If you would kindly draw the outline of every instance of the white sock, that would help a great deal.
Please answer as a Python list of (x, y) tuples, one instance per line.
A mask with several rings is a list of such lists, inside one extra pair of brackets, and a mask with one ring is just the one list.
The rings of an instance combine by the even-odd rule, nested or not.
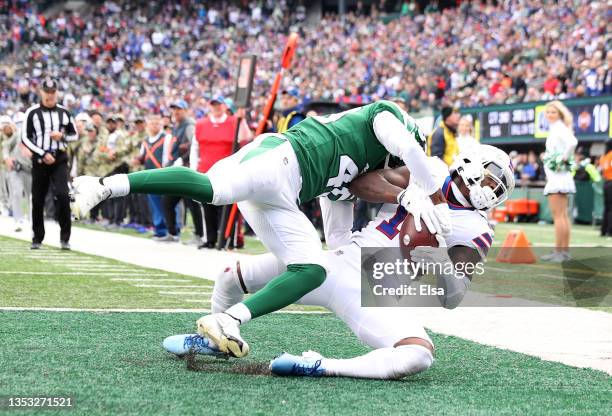
[(212, 313), (218, 313), (223, 312), (232, 306), (237, 304), (242, 301), (244, 294), (238, 280), (238, 275), (236, 269), (236, 265), (232, 267), (226, 267), (216, 278), (211, 300), (212, 306)]
[(116, 197), (125, 196), (129, 194), (130, 190), (130, 186), (127, 174), (116, 174), (103, 179), (101, 182), (111, 190), (111, 197)]
[(433, 357), (430, 350), (420, 345), (401, 345), (397, 347), (390, 347), (377, 349), (361, 356), (348, 359), (330, 359), (326, 358), (322, 359), (322, 367), (325, 368), (327, 376), (340, 376), (360, 378), (381, 379), (398, 379), (410, 375), (416, 374), (429, 368), (433, 362)]
[(225, 313), (236, 319), (240, 320), (240, 324), (243, 324), (251, 320), (252, 316), (250, 311), (242, 302), (236, 304), (225, 310)]

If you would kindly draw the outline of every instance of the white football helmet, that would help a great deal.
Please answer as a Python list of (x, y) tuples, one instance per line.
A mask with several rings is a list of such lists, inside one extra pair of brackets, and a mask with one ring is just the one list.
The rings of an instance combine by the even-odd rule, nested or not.
[(450, 168), (451, 173), (460, 176), (469, 190), (469, 200), (473, 207), (479, 210), (487, 210), (499, 205), (506, 200), (515, 187), (514, 171), (509, 156), (502, 150), (490, 145), (479, 145), (458, 154)]

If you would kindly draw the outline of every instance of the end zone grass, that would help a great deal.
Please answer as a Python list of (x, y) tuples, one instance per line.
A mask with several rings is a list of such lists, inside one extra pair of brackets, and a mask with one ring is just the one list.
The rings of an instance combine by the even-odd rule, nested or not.
[(335, 378), (314, 379), (273, 377), (265, 371), (268, 360), (284, 350), (297, 353), (312, 347), (327, 355), (347, 357), (367, 351), (339, 320), (329, 315), (297, 315), (277, 314), (256, 320), (244, 328), (244, 334), (254, 348), (245, 360), (220, 360), (198, 356), (198, 364), (204, 371), (187, 371), (184, 361), (163, 352), (160, 343), (166, 335), (191, 331), (198, 314), (0, 312), (0, 395), (72, 395), (76, 406), (70, 414), (96, 415), (101, 414), (164, 415), (202, 414), (207, 415), (257, 414), (266, 415), (337, 415), (351, 409), (351, 414), (446, 414), (497, 415), (536, 414), (606, 414), (612, 405), (612, 378), (598, 371), (577, 369), (451, 337), (432, 334), (438, 350), (435, 364), (430, 371), (399, 381), (378, 381)]

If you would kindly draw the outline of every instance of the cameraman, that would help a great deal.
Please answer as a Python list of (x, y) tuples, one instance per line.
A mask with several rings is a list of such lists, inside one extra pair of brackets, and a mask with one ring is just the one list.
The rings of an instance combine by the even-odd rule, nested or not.
[(25, 122), (22, 132), (22, 143), (33, 153), (32, 160), (32, 214), (33, 236), (31, 249), (40, 249), (45, 234), (44, 223), (44, 209), (45, 197), (52, 182), (55, 195), (60, 229), (60, 237), (61, 249), (70, 250), (69, 242), (71, 230), (71, 224), (68, 188), (69, 174), (68, 168), (67, 143), (78, 140), (78, 135), (73, 118), (65, 107), (57, 104), (57, 82), (49, 77), (42, 82), (41, 93), (41, 103), (32, 106), (27, 110)]

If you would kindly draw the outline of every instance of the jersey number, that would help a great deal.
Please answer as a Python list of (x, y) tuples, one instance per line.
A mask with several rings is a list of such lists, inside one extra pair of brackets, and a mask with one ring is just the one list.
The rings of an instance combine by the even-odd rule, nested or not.
[(392, 241), (399, 232), (398, 228), (407, 216), (407, 212), (402, 206), (398, 206), (395, 214), (388, 220), (383, 221), (375, 228), (380, 231)]
[(341, 155), (339, 162), (339, 171), (337, 176), (328, 179), (326, 186), (333, 188), (321, 196), (326, 196), (331, 200), (347, 200), (353, 197), (352, 196), (346, 185), (352, 181), (356, 177), (359, 172), (359, 169), (352, 159), (347, 155)]

